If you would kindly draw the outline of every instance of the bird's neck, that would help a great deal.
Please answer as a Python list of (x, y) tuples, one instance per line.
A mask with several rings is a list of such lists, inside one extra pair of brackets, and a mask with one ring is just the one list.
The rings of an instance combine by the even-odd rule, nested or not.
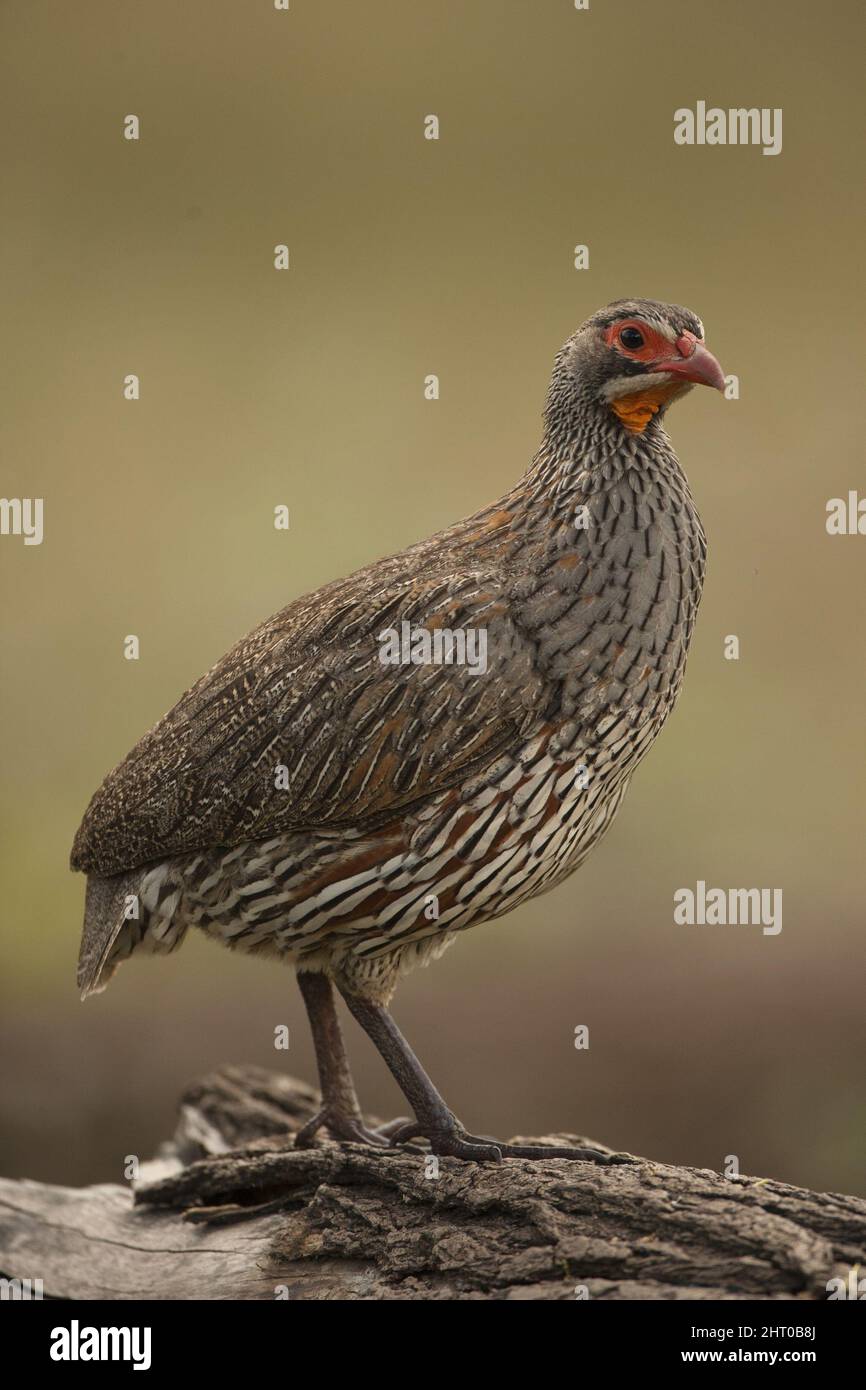
[(656, 513), (663, 513), (684, 498), (692, 505), (687, 483), (670, 440), (658, 417), (640, 434), (628, 432), (610, 410), (601, 404), (567, 413), (563, 411), (547, 412), (542, 442), (523, 478), (500, 499), (454, 527), (451, 533), (464, 539), (475, 558), (488, 554), (497, 560), (545, 563), (545, 557), (593, 549), (600, 519), (632, 507), (637, 496), (652, 495)]
[(660, 417), (653, 418), (641, 433), (630, 432), (608, 407), (600, 404), (571, 411), (548, 411), (545, 417), (545, 430), (539, 449), (519, 486), (529, 508), (541, 522), (546, 516), (548, 522), (561, 514), (570, 514), (581, 500), (600, 492), (620, 489), (629, 474), (640, 473), (647, 486), (653, 488), (682, 477), (680, 466)]

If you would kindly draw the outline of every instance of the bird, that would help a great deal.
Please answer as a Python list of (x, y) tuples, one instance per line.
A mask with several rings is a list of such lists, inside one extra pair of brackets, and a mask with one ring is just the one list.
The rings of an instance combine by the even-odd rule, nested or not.
[[(322, 1105), (294, 1139), (303, 1148), (324, 1133), (334, 1142), (411, 1146), (468, 1161), (562, 1157), (605, 1163), (612, 1155), (594, 1147), (510, 1144), (470, 1133), (442, 1098), (388, 1008), (402, 973), (438, 958), (467, 928), (498, 919), (572, 875), (608, 831), (640, 765), (679, 698), (705, 572), (706, 538), (692, 495), (665, 428), (666, 410), (696, 384), (724, 390), (725, 378), (696, 314), (678, 305), (635, 297), (614, 301), (585, 320), (555, 356), (538, 449), (523, 477), (494, 503), (421, 542), (293, 601), (238, 642), (145, 734), (93, 795), (74, 840), (70, 866), (88, 876), (77, 982), (83, 997), (99, 991), (132, 952), (172, 952), (192, 927), (234, 949), (277, 958), (293, 966), (309, 1019), (319, 1075)], [(337, 1006), (339, 996), (381, 1054), (414, 1115), (380, 1127), (366, 1125), (353, 1080)]]

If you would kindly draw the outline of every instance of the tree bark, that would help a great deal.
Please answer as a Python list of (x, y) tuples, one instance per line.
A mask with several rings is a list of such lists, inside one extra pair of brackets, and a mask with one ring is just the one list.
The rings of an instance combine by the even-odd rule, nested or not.
[[(44, 1297), (130, 1299), (564, 1300), (581, 1297), (648, 1300), (827, 1299), (827, 1282), (866, 1262), (866, 1199), (836, 1194), (820, 1194), (765, 1179), (724, 1177), (709, 1170), (668, 1166), (641, 1159), (612, 1166), (561, 1160), (476, 1165), (414, 1152), (323, 1142), (310, 1149), (294, 1150), (292, 1135), (314, 1112), (318, 1095), (300, 1082), (256, 1068), (226, 1068), (186, 1091), (176, 1135), (142, 1171), (135, 1188), (106, 1184), (78, 1190), (27, 1181), (0, 1180), (0, 1270), (6, 1278), (43, 1279)], [(594, 1143), (582, 1137), (559, 1135), (521, 1142)]]

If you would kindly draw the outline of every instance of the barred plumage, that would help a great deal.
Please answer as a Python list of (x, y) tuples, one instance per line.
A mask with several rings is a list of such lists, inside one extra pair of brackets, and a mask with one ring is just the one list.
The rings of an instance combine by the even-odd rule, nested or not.
[[(619, 302), (588, 320), (557, 357), (539, 452), (524, 479), (492, 506), (419, 544), (292, 603), (238, 644), (140, 741), (94, 796), (76, 838), (71, 862), (91, 876), (79, 974), (84, 993), (100, 988), (132, 949), (172, 950), (192, 925), (236, 948), (282, 955), (302, 972), (334, 980), (373, 1037), (400, 970), (440, 954), (463, 928), (497, 917), (571, 873), (608, 829), (638, 763), (656, 738), (679, 693), (703, 578), (705, 541), (686, 481), (660, 420), (668, 402), (695, 380), (721, 385), (721, 371), (702, 345), (701, 323), (685, 309), (639, 300)], [(382, 634), (405, 623), (423, 632), (484, 632), (487, 670), (453, 662), (383, 665)], [(473, 1149), (438, 1117), (423, 1130), (445, 1152)], [(338, 1134), (356, 1126), (326, 1096), (322, 1119)], [(309, 983), (304, 991), (314, 1027), (330, 1006)], [(635, 330), (655, 354), (626, 348)], [(378, 1038), (395, 1075), (400, 1066)]]

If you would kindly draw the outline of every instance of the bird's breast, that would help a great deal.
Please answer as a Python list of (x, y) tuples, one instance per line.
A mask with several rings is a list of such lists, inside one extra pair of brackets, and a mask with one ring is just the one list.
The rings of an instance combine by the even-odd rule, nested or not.
[(626, 472), (604, 488), (589, 489), (574, 511), (575, 525), (560, 524), (537, 566), (532, 589), (520, 600), (520, 622), (535, 640), (537, 665), (552, 689), (552, 712), (585, 728), (593, 726), (610, 711), (649, 711), (662, 716), (678, 693), (702, 587), (705, 558), (705, 536), (684, 477), (678, 467), (659, 475)]

